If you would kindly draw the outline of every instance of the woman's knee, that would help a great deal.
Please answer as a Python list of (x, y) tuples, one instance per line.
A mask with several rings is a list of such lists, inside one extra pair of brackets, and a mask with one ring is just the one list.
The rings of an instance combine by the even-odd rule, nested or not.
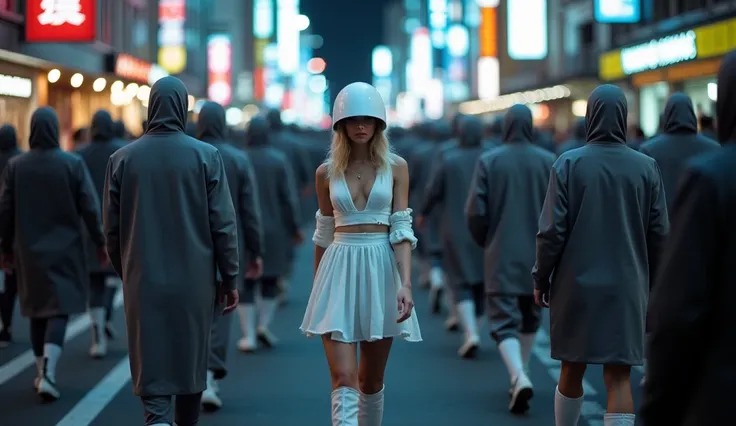
[(331, 369), (331, 378), (333, 386), (333, 389), (340, 387), (358, 388), (358, 373), (357, 368), (349, 363), (334, 365)]
[(375, 371), (365, 371), (361, 370), (359, 374), (358, 381), (358, 385), (361, 392), (368, 395), (373, 394), (380, 392), (383, 388), (384, 384), (384, 376), (383, 372)]

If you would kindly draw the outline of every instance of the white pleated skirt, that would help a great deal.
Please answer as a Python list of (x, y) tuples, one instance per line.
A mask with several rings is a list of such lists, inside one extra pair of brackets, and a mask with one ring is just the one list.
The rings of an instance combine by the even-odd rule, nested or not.
[(331, 245), (326, 249), (318, 268), (304, 318), (300, 330), (308, 336), (329, 334), (332, 340), (349, 343), (364, 341), (374, 341), (391, 337), (399, 337), (411, 342), (418, 342), (422, 340), (418, 321), (414, 309), (410, 318), (398, 325), (397, 295), (401, 282), (394, 254), (387, 233), (343, 233), (337, 232)]

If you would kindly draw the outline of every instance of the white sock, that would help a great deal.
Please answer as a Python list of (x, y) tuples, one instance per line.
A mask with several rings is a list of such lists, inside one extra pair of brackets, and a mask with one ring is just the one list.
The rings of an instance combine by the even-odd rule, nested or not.
[(243, 337), (253, 337), (255, 328), (255, 309), (256, 309), (254, 304), (238, 304), (237, 310), (240, 321), (240, 325), (241, 331)]
[(42, 356), (40, 357), (35, 357), (35, 361), (37, 370), (37, 377), (39, 378), (43, 377), (44, 361), (44, 357)]
[(636, 417), (635, 414), (621, 413), (606, 413), (604, 416), (604, 426), (634, 426)]
[(444, 273), (441, 267), (432, 267), (429, 274), (430, 280), (430, 284), (432, 288), (440, 288), (444, 287)]
[(477, 324), (475, 313), (475, 303), (471, 300), (466, 300), (457, 304), (457, 310), (466, 335), (466, 338), (475, 340), (479, 340)]
[[(577, 426), (581, 412), (583, 401), (583, 396), (576, 398), (569, 398), (560, 393), (558, 386), (556, 389), (554, 402), (555, 422), (555, 426)], [(604, 426), (608, 426), (607, 422)]]
[(520, 374), (525, 374), (522, 361), (520, 341), (515, 337), (511, 337), (505, 339), (497, 345), (510, 376), (513, 383)]
[(92, 324), (94, 328), (95, 332), (96, 343), (101, 343), (106, 341), (105, 327), (106, 323), (106, 311), (104, 307), (90, 308), (90, 316)]
[(55, 376), (57, 364), (62, 352), (62, 348), (55, 344), (49, 343), (44, 344), (45, 371), (45, 375), (50, 381), (55, 382), (57, 377)]
[(207, 375), (206, 384), (208, 389), (213, 390), (214, 390), (215, 387), (214, 382), (215, 384), (214, 371), (210, 370), (207, 370)]
[(536, 333), (522, 333), (519, 335), (519, 339), (521, 347), (521, 354), (524, 370), (527, 371), (529, 370), (529, 365), (532, 352), (535, 342), (537, 334)]
[(259, 326), (263, 328), (268, 329), (272, 321), (275, 311), (277, 307), (277, 299), (263, 299), (261, 305), (259, 316)]

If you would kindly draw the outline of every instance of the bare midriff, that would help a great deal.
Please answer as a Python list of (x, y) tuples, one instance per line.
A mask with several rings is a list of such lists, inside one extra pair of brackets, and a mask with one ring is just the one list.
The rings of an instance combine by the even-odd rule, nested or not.
[(389, 229), (388, 225), (366, 224), (360, 224), (356, 225), (350, 225), (337, 227), (334, 232), (351, 233), (388, 233)]

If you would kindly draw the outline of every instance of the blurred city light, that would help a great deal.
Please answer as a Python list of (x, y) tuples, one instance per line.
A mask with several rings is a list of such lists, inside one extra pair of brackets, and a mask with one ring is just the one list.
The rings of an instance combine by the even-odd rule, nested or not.
[(307, 69), (310, 73), (315, 74), (319, 74), (324, 72), (326, 68), (326, 63), (324, 59), (317, 57), (310, 59), (307, 63)]
[(717, 83), (708, 83), (707, 88), (707, 94), (710, 100), (714, 101), (715, 102), (717, 101), (717, 97), (718, 87)]
[(226, 123), (230, 126), (237, 126), (241, 124), (244, 120), (244, 116), (243, 112), (240, 108), (231, 107), (226, 110)]
[(76, 73), (71, 77), (70, 82), (71, 86), (75, 88), (79, 88), (83, 83), (84, 79), (83, 75), (79, 73)]
[(61, 71), (57, 69), (53, 69), (49, 71), (47, 78), (50, 83), (54, 83), (58, 82), (61, 76)]
[(393, 68), (393, 58), (391, 50), (386, 46), (377, 46), (373, 49), (372, 56), (372, 71), (374, 76), (381, 77), (386, 77), (392, 74)]
[(468, 54), (469, 48), (469, 32), (463, 25), (455, 24), (450, 27), (447, 32), (447, 45), (450, 55), (454, 57), (463, 57)]
[(476, 4), (480, 7), (485, 7), (494, 8), (499, 7), (500, 0), (476, 0)]
[(138, 88), (136, 96), (141, 101), (148, 101), (149, 99), (151, 89), (148, 85), (143, 85)]
[(576, 100), (572, 102), (571, 107), (571, 113), (577, 117), (583, 117), (586, 115), (587, 105), (587, 101), (583, 100)]
[(294, 25), (295, 25), (297, 30), (300, 31), (304, 31), (309, 28), (310, 22), (310, 20), (308, 16), (301, 14), (300, 14), (295, 17), (294, 21)]
[(105, 79), (101, 77), (96, 79), (93, 83), (93, 90), (96, 92), (102, 92), (105, 88), (107, 83)]
[(314, 93), (324, 93), (327, 89), (327, 82), (325, 76), (320, 74), (321, 75), (314, 75), (310, 77), (308, 85), (310, 90)]
[(114, 92), (122, 92), (124, 89), (124, 84), (123, 82), (118, 80), (119, 81), (115, 81), (111, 86), (111, 91)]
[(132, 98), (136, 96), (138, 92), (139, 86), (137, 83), (131, 83), (125, 88), (125, 92), (128, 97)]
[(308, 39), (308, 43), (309, 43), (312, 49), (318, 49), (322, 47), (324, 43), (324, 40), (322, 36), (318, 35), (310, 35)]

